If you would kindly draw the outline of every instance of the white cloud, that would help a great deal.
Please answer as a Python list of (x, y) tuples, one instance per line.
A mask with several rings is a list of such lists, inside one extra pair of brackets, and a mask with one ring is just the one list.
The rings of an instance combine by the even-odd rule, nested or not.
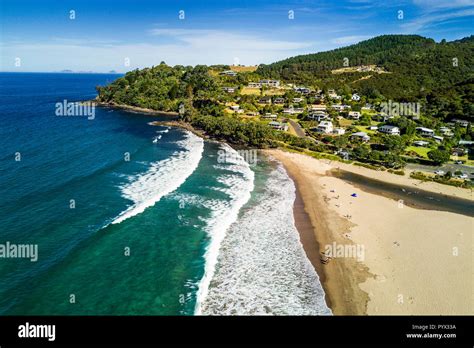
[(442, 9), (458, 9), (464, 7), (470, 7), (474, 6), (474, 0), (413, 0), (413, 3), (424, 11), (426, 12), (430, 12)]
[[(236, 58), (242, 64), (248, 65), (272, 62), (292, 55), (311, 52), (315, 50), (314, 46), (311, 42), (297, 41), (274, 40), (246, 33), (231, 32), (210, 30), (166, 29), (154, 29), (148, 32), (153, 36), (145, 42), (129, 44), (114, 42), (106, 42), (102, 43), (77, 39), (72, 40), (57, 38), (47, 43), (26, 43), (2, 44), (1, 48), (3, 53), (1, 71), (56, 71), (66, 69), (86, 71), (105, 71), (114, 70), (123, 72), (136, 68), (141, 68), (159, 64), (162, 60), (172, 65), (179, 64), (184, 65), (207, 64), (233, 64)], [(21, 58), (21, 67), (15, 67), (15, 57)], [(168, 39), (153, 42), (153, 37)], [(127, 58), (131, 61), (129, 67), (124, 64)]]
[(467, 17), (474, 16), (474, 9), (465, 9), (452, 12), (443, 12), (431, 13), (422, 15), (415, 19), (402, 24), (401, 27), (409, 31), (414, 32), (424, 29), (428, 27), (438, 25), (449, 20)]

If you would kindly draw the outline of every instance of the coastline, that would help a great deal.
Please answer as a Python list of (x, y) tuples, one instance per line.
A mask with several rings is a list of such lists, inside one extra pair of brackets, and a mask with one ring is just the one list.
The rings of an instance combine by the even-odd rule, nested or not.
[[(362, 173), (369, 178), (397, 183), (451, 196), (473, 199), (469, 190), (431, 183), (418, 183), (413, 179), (343, 164), (338, 162), (324, 162), (305, 155), (275, 150), (263, 151), (281, 162), (293, 180), (303, 203), (295, 202), (295, 221), (306, 249), (311, 251), (308, 255), (319, 275), (325, 291), (327, 302), (335, 315), (392, 314), (467, 314), (473, 311), (471, 297), (473, 288), (472, 272), (473, 240), (472, 233), (473, 221), (470, 217), (445, 211), (423, 210), (405, 206), (401, 209), (393, 199), (364, 191), (334, 176), (328, 176), (333, 169), (340, 166), (345, 170)], [(364, 246), (365, 258), (361, 262), (351, 257), (334, 258), (328, 264), (322, 265), (320, 260), (314, 256), (324, 250), (323, 246), (332, 244)], [(315, 242), (303, 237), (309, 230), (314, 234)], [(304, 219), (305, 213), (309, 218), (312, 230)], [(358, 193), (357, 198), (351, 197), (351, 193)], [(426, 283), (432, 283), (431, 289), (426, 287)]]
[(166, 116), (175, 117), (179, 115), (180, 114), (176, 112), (164, 111), (159, 111), (151, 109), (133, 106), (122, 104), (110, 103), (100, 102), (94, 99), (90, 101), (88, 101), (93, 103), (98, 106), (118, 109), (127, 111), (132, 113), (136, 113), (153, 116)]

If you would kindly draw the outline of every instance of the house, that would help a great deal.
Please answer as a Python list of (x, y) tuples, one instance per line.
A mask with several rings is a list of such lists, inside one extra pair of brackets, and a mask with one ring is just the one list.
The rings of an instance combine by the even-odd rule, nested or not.
[(454, 122), (460, 126), (465, 128), (468, 127), (469, 123), (469, 121), (460, 119), (453, 119), (453, 123)]
[(376, 131), (378, 130), (378, 126), (377, 126), (371, 125), (373, 126), (369, 126), (367, 127), (369, 130)]
[(269, 96), (265, 96), (261, 98), (260, 97), (259, 102), (261, 104), (272, 104), (272, 98)]
[(451, 137), (455, 135), (454, 134), (452, 130), (450, 128), (446, 127), (440, 127), (439, 132), (440, 130), (440, 133), (447, 137)]
[(314, 104), (316, 105), (311, 105), (311, 107), (309, 109), (310, 112), (321, 111), (326, 111), (326, 105), (322, 104)]
[(240, 109), (239, 105), (233, 105), (229, 106), (230, 109), (236, 112)]
[(334, 89), (329, 89), (327, 92), (328, 96), (331, 98), (336, 99), (340, 99), (340, 96), (336, 93)]
[(359, 120), (361, 116), (361, 113), (357, 111), (350, 111), (348, 114), (348, 116), (350, 119)]
[(228, 70), (220, 72), (220, 75), (233, 76), (237, 76), (237, 72), (231, 70)]
[(460, 140), (458, 143), (458, 145), (472, 146), (474, 145), (474, 141), (466, 140)]
[(430, 137), (434, 136), (434, 130), (428, 128), (422, 127), (417, 127), (416, 130), (419, 134), (426, 137)]
[(359, 101), (361, 99), (359, 95), (356, 93), (354, 93), (351, 98), (353, 101)]
[(288, 124), (284, 123), (277, 122), (275, 121), (271, 121), (268, 125), (274, 129), (283, 131), (287, 131), (288, 129)]
[(378, 131), (385, 134), (394, 135), (400, 135), (400, 130), (398, 127), (391, 125), (384, 125), (380, 127), (378, 127)]
[(413, 144), (415, 146), (420, 147), (424, 147), (429, 145), (429, 142), (425, 141), (421, 141), (422, 140), (418, 141), (414, 141)]
[(441, 143), (443, 142), (444, 138), (442, 136), (438, 136), (434, 135), (432, 137), (436, 142)]
[(344, 110), (344, 106), (340, 104), (334, 104), (330, 106), (332, 107), (331, 108), (339, 112)]
[(454, 156), (464, 156), (467, 152), (467, 150), (463, 148), (452, 148), (451, 153)]
[(235, 87), (222, 87), (222, 90), (228, 93), (234, 93), (236, 89)]
[(262, 86), (271, 87), (272, 87), (276, 88), (280, 86), (280, 81), (278, 80), (261, 80), (259, 81)]
[(319, 122), (323, 120), (328, 119), (329, 117), (327, 114), (322, 111), (319, 111), (312, 113), (308, 115), (308, 118), (312, 120), (315, 120)]
[(271, 119), (275, 120), (277, 119), (277, 115), (275, 114), (267, 113), (261, 117), (264, 119)]
[(323, 133), (328, 134), (333, 132), (333, 125), (331, 121), (323, 121), (319, 123), (320, 124), (316, 127), (316, 131), (319, 132)]
[(300, 114), (304, 112), (304, 109), (302, 108), (295, 108), (292, 106), (291, 106), (288, 108), (283, 109), (283, 113), (286, 114)]
[(273, 102), (275, 104), (280, 105), (285, 103), (285, 99), (281, 97), (278, 97), (274, 99)]
[(247, 111), (246, 115), (251, 116), (257, 116), (258, 114), (258, 112), (251, 111)]
[(338, 135), (344, 135), (345, 133), (345, 129), (343, 128), (334, 128), (333, 133), (333, 134)]
[(257, 82), (249, 82), (248, 85), (249, 88), (261, 88), (262, 84)]
[(351, 138), (356, 138), (361, 140), (365, 142), (366, 142), (370, 140), (370, 136), (369, 136), (364, 132), (357, 132), (352, 134), (351, 133)]
[(305, 99), (302, 98), (293, 98), (293, 103), (300, 103)]
[(309, 94), (311, 92), (309, 88), (303, 87), (296, 87), (293, 89), (297, 92), (304, 94)]

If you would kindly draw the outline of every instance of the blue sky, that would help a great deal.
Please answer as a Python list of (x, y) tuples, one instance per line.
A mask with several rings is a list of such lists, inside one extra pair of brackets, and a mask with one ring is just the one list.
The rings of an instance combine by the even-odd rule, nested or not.
[[(306, 0), (274, 1), (252, 0), (215, 1), (107, 0), (66, 0), (0, 0), (0, 27), (1, 71), (57, 71), (65, 69), (101, 72), (113, 70), (121, 72), (158, 64), (163, 61), (171, 65), (220, 64), (250, 64), (268, 63), (300, 54), (322, 51), (348, 45), (381, 34), (417, 34), (433, 38), (438, 41), (442, 39), (453, 40), (474, 34), (474, 0), (403, 0), (399, 1), (351, 0), (326, 1)], [(180, 19), (180, 13), (185, 15)]]

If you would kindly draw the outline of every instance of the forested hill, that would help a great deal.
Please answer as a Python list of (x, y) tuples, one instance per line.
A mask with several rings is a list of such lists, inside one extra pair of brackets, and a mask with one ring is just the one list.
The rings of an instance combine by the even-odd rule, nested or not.
[[(325, 52), (298, 56), (290, 58), (268, 65), (261, 65), (257, 71), (261, 76), (276, 78), (291, 82), (329, 88), (355, 90), (365, 95), (371, 95), (375, 97), (381, 94), (386, 98), (410, 100), (424, 98), (432, 92), (443, 90), (459, 84), (473, 77), (474, 57), (474, 35), (457, 41), (436, 43), (434, 40), (415, 35), (385, 35), (377, 37), (349, 46)], [(355, 67), (372, 65), (378, 67), (373, 71), (357, 71)]]

